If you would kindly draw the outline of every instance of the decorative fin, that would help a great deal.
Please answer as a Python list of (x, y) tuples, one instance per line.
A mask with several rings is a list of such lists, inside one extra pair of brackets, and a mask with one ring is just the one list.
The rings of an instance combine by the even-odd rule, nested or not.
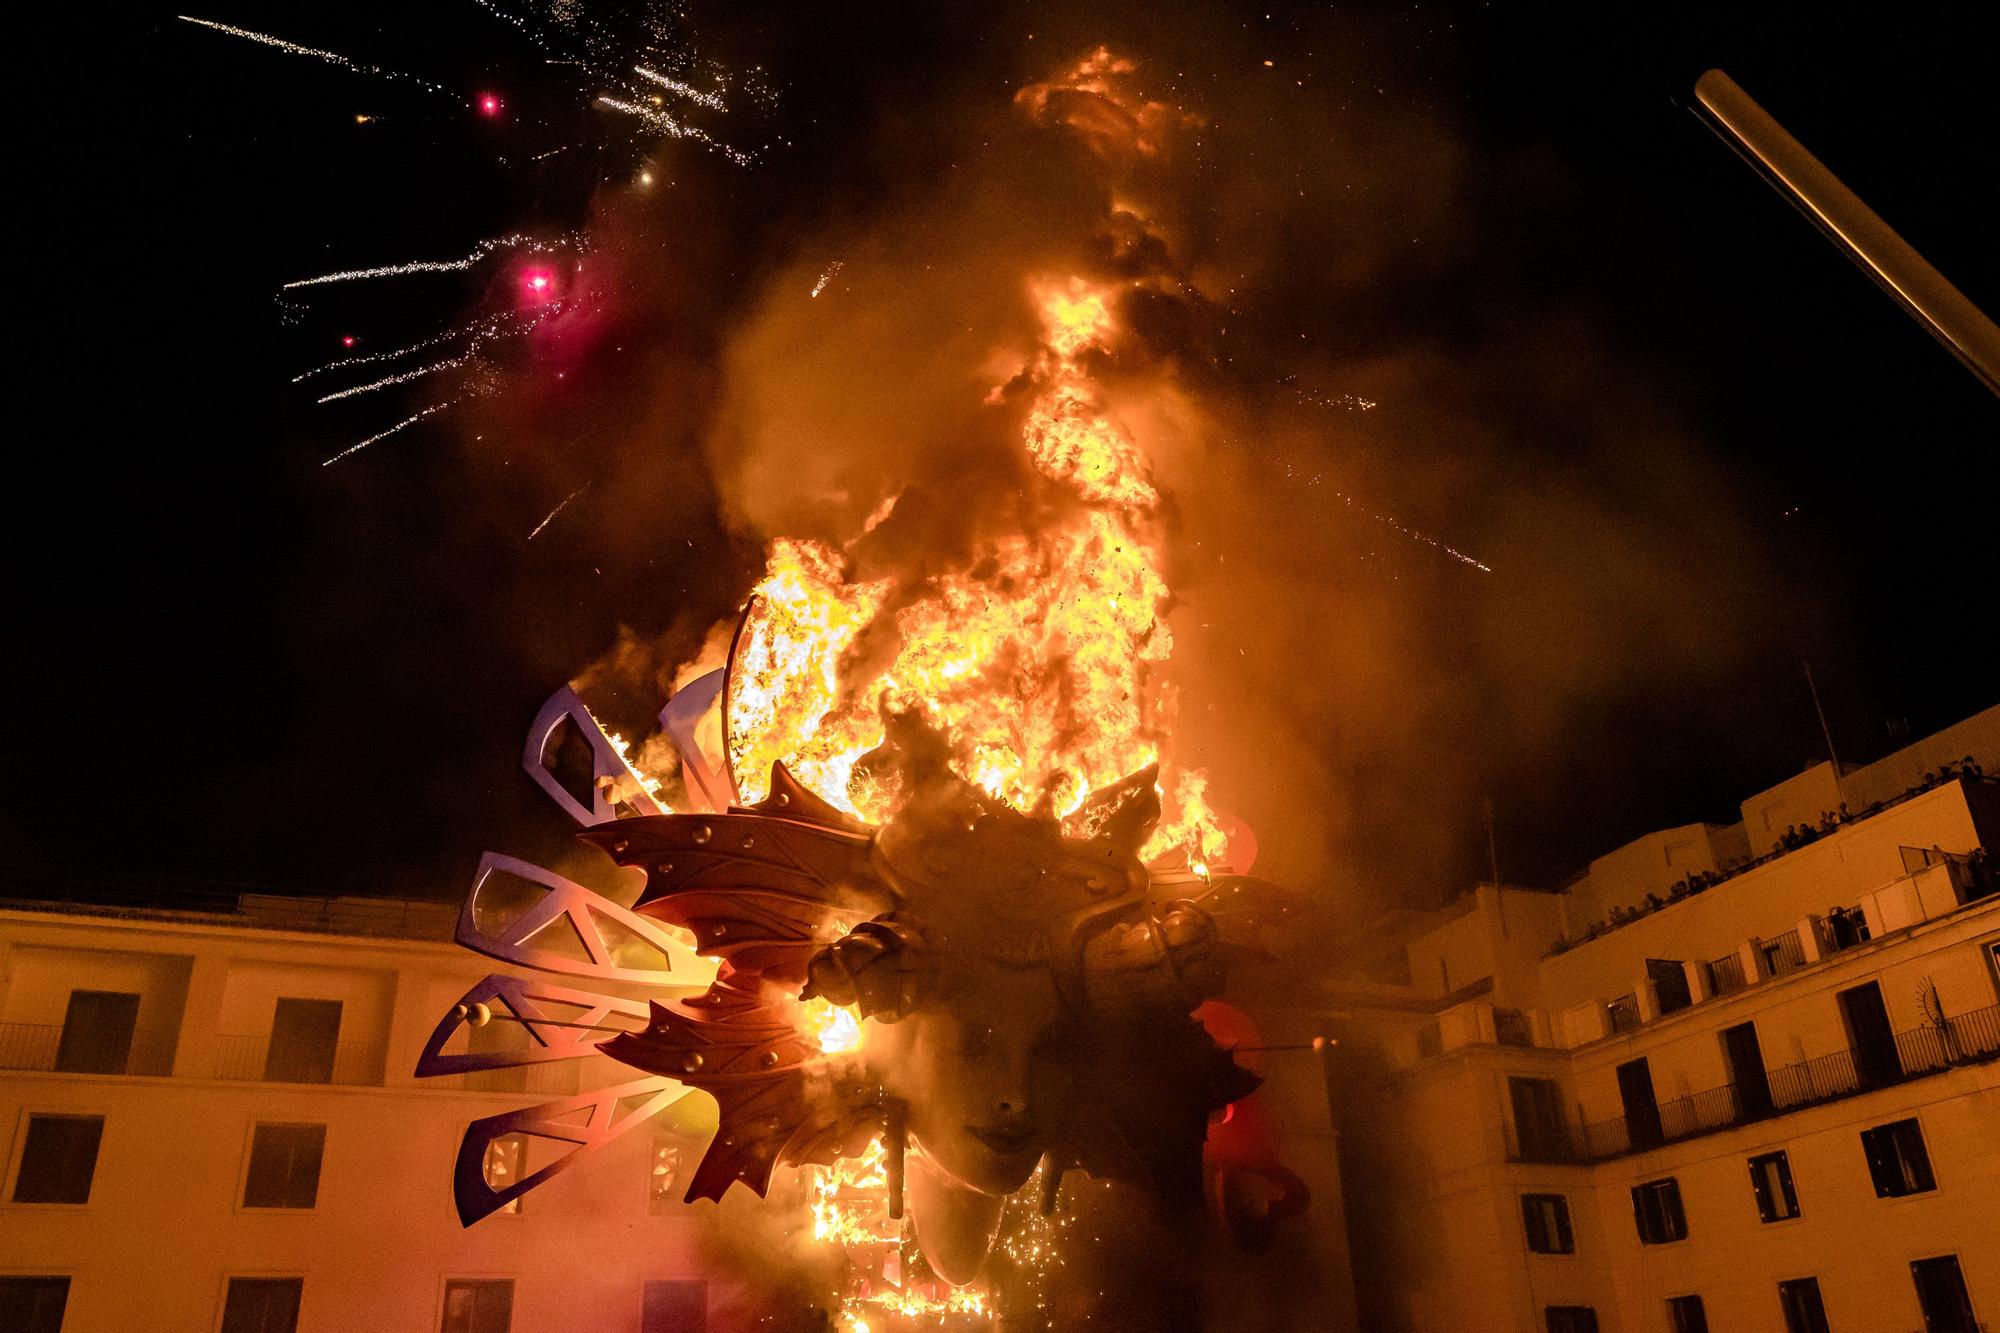
[[(650, 815), (663, 813), (663, 807), (650, 795), (637, 773), (610, 740), (571, 686), (565, 686), (548, 698), (530, 728), (523, 753), (523, 767), (538, 785), (581, 826), (588, 827), (619, 816), (622, 804), (629, 812)], [(549, 766), (549, 751), (558, 731), (566, 723), (572, 726), (592, 753), (592, 783), (588, 807), (563, 786)], [(626, 793), (616, 802), (608, 793), (614, 785)]]
[(648, 880), (635, 909), (643, 915), (685, 927), (696, 935), (696, 952), (721, 958), (733, 969), (794, 985), (802, 984), (811, 953), (840, 930), (889, 908), (894, 897), (869, 864), (872, 839), (865, 833), (749, 813), (715, 816), (660, 816), (617, 821), (579, 835), (623, 865), (643, 868)]
[(736, 803), (737, 795), (729, 770), (726, 742), (722, 753), (713, 755), (702, 745), (698, 729), (711, 712), (718, 714), (727, 672), (720, 668), (700, 676), (675, 693), (660, 714), (661, 726), (680, 756), (690, 791), (699, 794), (713, 812), (722, 812)]
[[(695, 963), (686, 944), (651, 919), (629, 910), (556, 873), (514, 857), (486, 852), (456, 924), (455, 937), (458, 944), (498, 960), (539, 970), (610, 981), (696, 985), (706, 978), (706, 969)], [(511, 876), (549, 890), (540, 899), (496, 929), (483, 929), (479, 921), (482, 895), (490, 891), (494, 875)], [(607, 928), (626, 946), (656, 960), (642, 966), (616, 960)], [(546, 930), (572, 947), (560, 950), (537, 940)], [(676, 974), (676, 957), (684, 966)]]
[(603, 1044), (604, 1053), (640, 1069), (674, 1079), (714, 1095), (721, 1115), (718, 1131), (693, 1178), (686, 1197), (718, 1199), (738, 1179), (762, 1196), (784, 1149), (807, 1118), (802, 1065), (820, 1055), (817, 1043), (794, 1027), (786, 1009), (763, 1003), (730, 981), (719, 981), (707, 996), (687, 1002), (688, 1012), (655, 1002), (645, 1032), (616, 1036)]
[(773, 762), (769, 791), (765, 799), (742, 809), (769, 816), (796, 820), (848, 832), (865, 834), (871, 832), (868, 826), (830, 803), (799, 781), (780, 760)]
[[(517, 1067), (595, 1055), (608, 1033), (591, 1029), (611, 1026), (614, 1016), (643, 1021), (649, 1016), (646, 1002), (568, 988), (505, 974), (491, 974), (467, 991), (453, 1010), (446, 1013), (427, 1040), (415, 1069), (416, 1077), (431, 1077)], [(519, 1022), (496, 1018), (520, 1029), (528, 1040), (518, 1049), (445, 1054), (443, 1048), (466, 1019), (465, 1011), (480, 1003), (503, 1005)], [(575, 1016), (559, 1020), (542, 1006), (553, 1003), (579, 1009)]]
[[(648, 1077), (575, 1097), (508, 1112), (472, 1121), (462, 1138), (454, 1170), (454, 1195), (462, 1225), (468, 1227), (523, 1195), (687, 1095), (688, 1090), (665, 1078)], [(548, 1164), (497, 1190), (488, 1183), (485, 1172), (486, 1152), (493, 1141), (511, 1133), (572, 1146)]]

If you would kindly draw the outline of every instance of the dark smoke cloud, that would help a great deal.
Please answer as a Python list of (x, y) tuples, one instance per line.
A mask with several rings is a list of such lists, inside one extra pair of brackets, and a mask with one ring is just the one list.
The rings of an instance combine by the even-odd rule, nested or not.
[[(615, 560), (695, 526), (712, 556), (692, 596), (635, 600), (629, 637), (585, 680), (614, 722), (641, 732), (673, 675), (753, 578), (761, 545), (779, 535), (848, 539), (888, 496), (909, 496), (862, 550), (870, 576), (959, 566), (984, 533), (1037, 520), (1014, 410), (989, 396), (1020, 369), (1036, 327), (1030, 281), (1074, 273), (1132, 284), (1118, 312), (1125, 334), (1097, 368), (1120, 419), (1143, 443), (1168, 493), (1181, 760), (1210, 768), (1216, 800), (1257, 829), (1266, 872), (1354, 913), (1443, 897), (1486, 869), (1482, 803), (1493, 796), (1503, 828), (1567, 817), (1536, 806), (1530, 783), (1579, 766), (1618, 785), (1617, 741), (1595, 733), (1614, 706), (1712, 697), (1769, 646), (1760, 606), (1789, 600), (1735, 496), (1741, 487), (1661, 385), (1610, 347), (1584, 314), (1488, 264), (1480, 237), (1509, 223), (1515, 189), (1566, 199), (1574, 189), (1546, 159), (1484, 159), (1421, 72), (1365, 21), (1321, 19), (1312, 88), (1299, 87), (1225, 16), (1185, 8), (1161, 23), (1113, 13), (1063, 20), (1001, 54), (911, 18), (926, 63), (905, 80), (841, 94), (847, 120), (811, 143), (805, 178), (782, 189), (701, 164), (658, 204), (608, 190), (594, 223), (588, 279), (603, 301), (583, 339), (596, 363), (580, 384), (500, 394), (479, 431), (544, 434), (549, 458), (573, 458), (580, 437), (606, 479), (578, 503)], [(729, 30), (723, 39), (812, 91), (826, 31)], [(1102, 43), (1136, 66), (1081, 92), (1061, 77)], [(1502, 871), (1549, 878), (1567, 867), (1542, 863)]]

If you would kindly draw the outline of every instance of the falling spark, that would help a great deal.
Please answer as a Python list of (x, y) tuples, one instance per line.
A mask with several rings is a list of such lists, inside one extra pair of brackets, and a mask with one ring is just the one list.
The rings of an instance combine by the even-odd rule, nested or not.
[(529, 235), (518, 233), (480, 241), (465, 258), (454, 260), (422, 260), (362, 269), (344, 270), (284, 284), (284, 290), (334, 283), (413, 274), (463, 271), (472, 268), (498, 250), (526, 247), (535, 252), (545, 252), (557, 247), (553, 244)]
[(449, 89), (413, 75), (361, 63), (336, 53), (306, 46), (270, 35), (192, 16), (180, 15), (182, 21), (275, 48), (286, 53), (321, 60), (361, 74), (395, 80), (407, 80), (435, 93), (456, 99)]
[(336, 359), (295, 375), (290, 382), (296, 384), (332, 372), (357, 366), (393, 361), (425, 349), (483, 333), (490, 329), (496, 332), (501, 321), (512, 318), (511, 313), (492, 320), (456, 326), (396, 349)]
[(640, 105), (606, 95), (597, 98), (598, 104), (634, 117), (659, 132), (670, 137), (696, 141), (720, 153), (739, 166), (749, 166), (752, 161), (750, 155), (720, 142), (699, 129), (686, 125), (659, 109)]
[(328, 467), (341, 460), (433, 414), (444, 410), (454, 404), (456, 400), (444, 400), (426, 407), (380, 432), (360, 441), (325, 460), (321, 466)]
[(817, 281), (809, 295), (815, 299), (826, 287), (832, 278), (837, 275), (844, 265), (844, 261), (836, 261), (830, 264)]
[(318, 398), (316, 403), (325, 404), (415, 380), (443, 371), (459, 368), (472, 361), (476, 348), (457, 356), (425, 366), (389, 375), (367, 383), (328, 393)]
[(569, 151), (578, 145), (562, 145), (530, 156), (528, 161), (539, 161), (563, 152)]
[[(1490, 566), (1420, 531), (1407, 526), (1393, 518), (1369, 509), (1359, 504), (1351, 497), (1339, 491), (1333, 491), (1334, 495), (1350, 507), (1414, 540), (1428, 545), (1446, 554), (1455, 560), (1489, 574), (1494, 572)], [(1318, 479), (1316, 475), (1312, 480), (1316, 483)]]
[(527, 540), (532, 541), (573, 501), (590, 488), (590, 483), (586, 483), (566, 497), (547, 514), (530, 533)]
[(663, 88), (711, 110), (726, 112), (727, 107), (719, 96), (696, 89), (689, 85), (643, 66), (635, 65), (633, 70), (642, 77)]

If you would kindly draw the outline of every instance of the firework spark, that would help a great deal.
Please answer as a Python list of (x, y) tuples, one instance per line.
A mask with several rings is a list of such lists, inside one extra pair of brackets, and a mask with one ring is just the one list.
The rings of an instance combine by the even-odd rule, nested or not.
[(706, 108), (719, 112), (726, 112), (727, 108), (721, 97), (716, 94), (702, 91), (669, 76), (657, 72), (642, 65), (634, 65), (633, 70), (643, 78), (675, 94)]
[(455, 405), (457, 399), (450, 399), (431, 404), (380, 432), (356, 443), (328, 458), (320, 465), (325, 468), (434, 414)]
[(1490, 566), (1419, 530), (1410, 527), (1391, 517), (1369, 509), (1344, 493), (1335, 491), (1331, 492), (1346, 505), (1416, 541), (1430, 546), (1459, 562), (1489, 574), (1495, 572)]
[(360, 74), (391, 80), (407, 81), (434, 93), (462, 101), (447, 88), (414, 75), (370, 65), (330, 51), (310, 47), (271, 35), (196, 17), (180, 15), (181, 21), (268, 46), (289, 54), (320, 60)]
[(697, 128), (687, 125), (655, 107), (646, 106), (605, 95), (597, 98), (597, 104), (634, 117), (650, 128), (668, 137), (698, 142), (723, 155), (738, 166), (750, 166), (753, 160), (749, 154), (719, 141)]
[(831, 263), (818, 279), (811, 291), (810, 296), (815, 299), (826, 287), (833, 277), (837, 275), (844, 265), (844, 261), (835, 260)]
[(591, 482), (578, 488), (560, 502), (540, 521), (526, 539), (532, 541), (573, 501), (589, 489)]
[(479, 242), (469, 254), (458, 260), (421, 260), (361, 269), (344, 270), (283, 284), (285, 290), (342, 282), (414, 274), (464, 271), (472, 268), (497, 251), (520, 248), (538, 253), (549, 252), (570, 241), (548, 242), (530, 235), (517, 233)]

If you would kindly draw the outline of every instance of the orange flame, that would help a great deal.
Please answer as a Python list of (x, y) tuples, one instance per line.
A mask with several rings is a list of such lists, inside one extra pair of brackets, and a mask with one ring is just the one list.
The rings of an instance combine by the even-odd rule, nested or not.
[[(1071, 498), (1067, 517), (1043, 529), (993, 540), (970, 567), (944, 576), (889, 608), (891, 582), (849, 580), (844, 551), (817, 542), (777, 540), (737, 651), (728, 701), (732, 763), (744, 801), (762, 798), (772, 762), (782, 760), (801, 781), (837, 806), (873, 823), (888, 819), (896, 799), (856, 770), (861, 758), (884, 741), (884, 712), (914, 710), (946, 738), (959, 774), (1019, 809), (1068, 814), (1098, 789), (1158, 760), (1170, 726), (1175, 697), (1162, 672), (1171, 652), (1157, 490), (1138, 442), (1108, 415), (1089, 366), (1116, 338), (1112, 290), (1074, 279), (1035, 288), (1044, 329), (1029, 371), (1034, 390), (1023, 428), (1024, 450), (1041, 475)], [(1168, 785), (1169, 817), (1147, 854), (1180, 853), (1193, 865), (1221, 854), (1223, 838), (1197, 774)]]

